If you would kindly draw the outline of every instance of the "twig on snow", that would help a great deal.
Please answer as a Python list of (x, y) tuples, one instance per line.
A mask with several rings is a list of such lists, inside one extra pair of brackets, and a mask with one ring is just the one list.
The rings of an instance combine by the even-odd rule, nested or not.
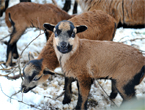
[(0, 88), (3, 94), (9, 98), (15, 100), (28, 106), (32, 107), (36, 109), (40, 110), (42, 109), (38, 108), (31, 104), (28, 104), (24, 102), (17, 99), (11, 97), (4, 93), (4, 90), (3, 92), (2, 88), (0, 84)]
[(63, 94), (66, 92), (64, 90), (60, 95), (53, 99), (56, 100), (60, 97), (64, 95)]
[[(108, 95), (104, 89), (103, 88), (98, 81), (99, 80), (96, 80), (98, 84), (101, 88), (103, 90), (103, 94), (104, 92), (106, 94), (108, 98), (105, 97), (106, 99), (112, 101), (110, 102), (114, 102), (112, 103), (117, 107), (118, 107), (114, 101), (110, 99)], [(94, 84), (96, 88), (97, 86), (97, 85), (94, 79)]]

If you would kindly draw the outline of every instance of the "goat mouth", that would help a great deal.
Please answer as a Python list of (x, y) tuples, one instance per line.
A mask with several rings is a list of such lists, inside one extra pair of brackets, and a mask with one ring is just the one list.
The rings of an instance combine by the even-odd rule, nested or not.
[(32, 87), (27, 89), (25, 88), (27, 87), (22, 87), (21, 90), (22, 93), (26, 93), (30, 91), (31, 90), (37, 86)]
[(57, 46), (58, 51), (64, 54), (69, 53), (72, 49), (72, 45), (68, 45), (67, 47), (63, 48), (59, 46)]

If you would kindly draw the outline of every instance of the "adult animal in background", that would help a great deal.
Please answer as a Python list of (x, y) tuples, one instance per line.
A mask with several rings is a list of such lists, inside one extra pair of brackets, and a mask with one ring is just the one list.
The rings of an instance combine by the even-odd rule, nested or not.
[(72, 22), (64, 20), (66, 21), (60, 21), (57, 25), (45, 24), (47, 28), (47, 29), (54, 32), (55, 36), (53, 39), (53, 44), (54, 48), (57, 58), (66, 77), (74, 78), (77, 79), (79, 88), (78, 100), (77, 104), (76, 109), (80, 109), (82, 110), (87, 109), (87, 100), (89, 92), (91, 87), (92, 81), (92, 79), (102, 79), (102, 78), (106, 79), (111, 79), (113, 83), (115, 88), (119, 93), (123, 99), (123, 101), (128, 100), (135, 96), (135, 86), (139, 84), (143, 79), (145, 75), (145, 57), (136, 49), (130, 46), (120, 43), (109, 41), (96, 41), (85, 39), (80, 39), (78, 33), (80, 33), (86, 30), (87, 26), (84, 25), (74, 26)]
[[(57, 59), (56, 55), (54, 51), (53, 44), (53, 39), (54, 35), (53, 33), (40, 53), (37, 59), (34, 59), (30, 53), (29, 57), (30, 61), (26, 64), (23, 70), (24, 78), (23, 82), (22, 83), (22, 90), (25, 90), (22, 92), (26, 93), (33, 88), (40, 84), (45, 82), (50, 76), (49, 72), (46, 71), (52, 70), (52, 71), (57, 67), (59, 67), (59, 63)], [(73, 22), (75, 26), (83, 24), (87, 26), (88, 28), (89, 29), (82, 33), (79, 33), (79, 37), (82, 39), (101, 40), (112, 40), (114, 37), (116, 29), (116, 22), (114, 18), (102, 11), (96, 10), (93, 11), (89, 11), (75, 16), (68, 20), (72, 22)], [(70, 78), (65, 78), (65, 93), (64, 97), (63, 104), (70, 103), (72, 94), (71, 87), (71, 82), (74, 80)], [(42, 68), (40, 70), (38, 67), (38, 66)], [(114, 93), (114, 88), (112, 92)], [(44, 26), (48, 26), (46, 25), (44, 24)], [(34, 68), (31, 67), (33, 66)], [(37, 74), (36, 72), (37, 70)], [(115, 94), (117, 94), (116, 92)]]
[[(4, 12), (5, 12), (9, 5), (9, 0), (0, 0), (0, 17), (2, 17)], [(20, 2), (31, 2), (31, 0), (20, 0)]]
[[(25, 2), (14, 5), (6, 10), (6, 14), (5, 21), (8, 27), (11, 34), (10, 37), (10, 39), (7, 46), (7, 53), (6, 66), (12, 66), (12, 56), (15, 60), (16, 59), (19, 57), (17, 50), (17, 48), (16, 44), (18, 40), (19, 40), (21, 36), (27, 28), (32, 27), (38, 28), (44, 30), (45, 30), (43, 26), (44, 23), (47, 22), (54, 24), (56, 24), (60, 21), (69, 19), (73, 16), (71, 16), (67, 13), (56, 6), (52, 4), (40, 4), (28, 2)], [(51, 34), (51, 32), (49, 32), (45, 31), (46, 38), (48, 41), (48, 39)]]
[(83, 12), (90, 11), (95, 10), (93, 9), (100, 10), (101, 10), (105, 12), (113, 17), (114, 17), (117, 22), (117, 27), (132, 28), (144, 28), (145, 26), (145, 0), (75, 0), (74, 11), (77, 10), (77, 5), (78, 3), (81, 7)]

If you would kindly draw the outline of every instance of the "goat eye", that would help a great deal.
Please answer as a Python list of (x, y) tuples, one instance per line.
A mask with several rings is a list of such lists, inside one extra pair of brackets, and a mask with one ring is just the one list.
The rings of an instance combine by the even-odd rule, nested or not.
[(42, 74), (39, 78), (35, 77), (34, 76), (33, 81), (38, 81), (42, 76)]
[(37, 81), (41, 78), (36, 78), (36, 77), (32, 80), (35, 81)]
[(57, 33), (55, 31), (54, 35), (55, 33), (55, 37), (57, 37)]
[(73, 32), (71, 35), (71, 37), (75, 37), (75, 33)]

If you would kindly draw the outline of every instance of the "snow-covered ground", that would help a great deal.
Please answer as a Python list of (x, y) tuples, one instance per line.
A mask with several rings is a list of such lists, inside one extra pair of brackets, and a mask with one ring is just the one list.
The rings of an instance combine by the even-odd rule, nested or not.
[[(0, 76), (0, 105), (1, 103), (0, 109), (3, 108), (7, 110), (9, 109), (14, 110), (26, 110), (28, 109), (33, 110), (42, 109), (40, 110), (53, 109), (58, 109), (62, 110), (62, 109), (66, 110), (74, 108), (77, 102), (77, 91), (76, 82), (73, 82), (72, 86), (73, 94), (72, 100), (70, 104), (63, 105), (62, 102), (63, 96), (57, 97), (58, 96), (62, 94), (64, 85), (64, 77), (60, 76), (58, 76), (52, 77), (52, 79), (47, 81), (45, 85), (41, 85), (33, 89), (33, 92), (31, 91), (25, 94), (20, 93), (22, 92), (16, 93), (20, 90), (21, 86), (22, 79), (20, 78), (16, 80), (11, 80), (6, 78), (2, 76)], [(117, 29), (116, 34), (114, 40), (116, 42), (122, 42), (126, 44), (131, 45), (138, 49), (142, 51), (145, 51), (145, 28), (143, 29), (126, 29), (121, 28)], [(97, 87), (94, 86), (94, 84), (92, 85), (89, 97), (88, 106), (89, 104), (89, 110), (96, 110), (107, 109), (111, 107), (113, 105), (99, 86), (96, 80)], [(45, 35), (43, 34), (32, 43), (24, 52), (21, 59), (22, 62), (27, 62), (28, 60), (28, 52), (30, 52), (37, 58), (38, 55), (44, 46), (46, 42)], [(18, 49), (19, 55), (29, 42), (37, 36), (39, 35), (40, 31), (35, 29), (30, 28), (26, 30), (26, 34), (23, 35), (17, 43)], [(4, 19), (5, 15), (3, 15), (3, 16), (0, 20), (0, 39), (4, 37), (9, 34), (8, 29), (5, 23)], [(136, 87), (136, 94), (137, 98), (140, 98), (145, 97), (145, 79), (144, 79), (141, 84)], [(107, 93), (108, 94), (110, 94), (111, 90), (110, 80), (103, 81), (105, 80), (98, 80), (98, 81)], [(0, 62), (4, 61), (5, 63), (6, 57), (6, 45), (1, 42), (0, 43)], [(14, 72), (14, 74), (19, 74), (18, 69), (18, 68), (13, 72), (13, 73), (7, 70), (8, 71), (0, 70), (0, 74), (3, 75), (10, 73), (12, 77)], [(114, 102), (118, 105), (120, 105), (122, 100), (122, 98), (118, 95)], [(19, 0), (10, 0), (10, 6), (11, 6), (19, 2)], [(64, 1), (60, 0), (57, 0), (58, 5), (62, 8)], [(31, 0), (34, 2), (40, 3), (44, 3), (45, 1), (46, 0), (39, 1), (41, 0)], [(58, 68), (54, 71), (58, 72), (61, 72), (61, 68)], [(9, 41), (9, 37), (3, 40)], [(47, 3), (52, 1), (51, 0), (47, 0)], [(1, 65), (0, 64), (0, 69), (3, 69)], [(72, 11), (71, 9), (69, 13), (73, 12)], [(80, 8), (78, 12), (81, 12)], [(23, 69), (23, 64), (21, 66)], [(138, 40), (135, 39), (137, 38)], [(12, 60), (15, 61), (17, 60)]]

